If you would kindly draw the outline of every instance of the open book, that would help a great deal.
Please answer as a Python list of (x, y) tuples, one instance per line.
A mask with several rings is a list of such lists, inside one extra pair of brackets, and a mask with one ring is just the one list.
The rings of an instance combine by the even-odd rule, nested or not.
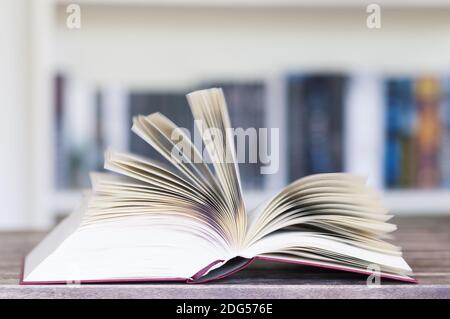
[[(378, 268), (383, 277), (413, 282), (410, 266), (403, 260), (401, 249), (385, 241), (396, 226), (387, 222), (391, 217), (381, 204), (378, 194), (366, 186), (364, 179), (342, 173), (312, 175), (293, 182), (256, 209), (247, 211), (244, 204), (235, 152), (234, 138), (226, 130), (231, 127), (222, 90), (215, 88), (188, 93), (187, 98), (199, 130), (214, 129), (222, 133), (224, 138), (204, 138), (205, 152), (201, 152), (174, 123), (159, 113), (134, 118), (133, 131), (163, 155), (172, 165), (168, 166), (131, 154), (108, 151), (105, 157), (105, 168), (113, 173), (92, 173), (92, 191), (86, 197), (82, 205), (50, 233), (25, 259), (22, 284), (82, 282), (167, 281), (204, 282), (225, 277), (243, 268), (256, 258), (309, 265), (367, 274)], [(214, 159), (209, 164), (203, 157)]]

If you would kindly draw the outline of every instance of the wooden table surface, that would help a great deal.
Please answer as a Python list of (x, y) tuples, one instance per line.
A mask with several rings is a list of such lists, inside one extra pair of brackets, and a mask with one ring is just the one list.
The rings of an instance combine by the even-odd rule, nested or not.
[(450, 217), (411, 217), (394, 219), (399, 228), (395, 235), (394, 242), (403, 247), (404, 256), (414, 271), (418, 284), (409, 284), (383, 280), (380, 287), (367, 287), (365, 276), (296, 265), (286, 265), (258, 262), (251, 267), (226, 279), (212, 283), (197, 285), (151, 283), (147, 284), (93, 285), (84, 285), (80, 287), (60, 285), (48, 286), (22, 286), (18, 284), (22, 258), (42, 239), (45, 234), (34, 232), (0, 232), (0, 298), (446, 298), (450, 298)]

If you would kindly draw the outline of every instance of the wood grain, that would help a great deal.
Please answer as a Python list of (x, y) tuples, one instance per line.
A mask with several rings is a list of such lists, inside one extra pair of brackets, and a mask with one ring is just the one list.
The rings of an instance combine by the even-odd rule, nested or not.
[(0, 298), (434, 298), (450, 298), (450, 217), (410, 217), (393, 220), (399, 227), (393, 242), (403, 247), (404, 256), (414, 271), (418, 284), (407, 284), (383, 279), (381, 287), (371, 288), (366, 286), (366, 277), (360, 275), (296, 265), (288, 265), (270, 262), (259, 262), (227, 279), (202, 285), (162, 284), (84, 285), (80, 287), (62, 286), (18, 286), (22, 259), (45, 235), (44, 233), (30, 232), (0, 232)]

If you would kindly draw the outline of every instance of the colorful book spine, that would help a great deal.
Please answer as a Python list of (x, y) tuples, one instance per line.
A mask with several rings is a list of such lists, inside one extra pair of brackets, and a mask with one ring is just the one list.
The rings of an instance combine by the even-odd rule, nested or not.
[(390, 78), (385, 81), (386, 129), (386, 147), (384, 164), (385, 166), (385, 184), (387, 188), (410, 187), (413, 185), (414, 177), (414, 168), (415, 164), (414, 157), (414, 119), (416, 111), (414, 106), (413, 85), (413, 81), (408, 78)]
[(438, 187), (440, 184), (439, 159), (440, 139), (440, 118), (439, 114), (440, 98), (440, 89), (438, 79), (433, 77), (420, 77), (416, 83), (416, 100), (418, 112), (417, 130), (416, 137), (417, 170), (416, 183), (419, 188), (429, 188)]
[(441, 185), (444, 187), (450, 187), (450, 77), (443, 79), (442, 83), (441, 116), (441, 125), (442, 129), (441, 136), (440, 167), (441, 173)]

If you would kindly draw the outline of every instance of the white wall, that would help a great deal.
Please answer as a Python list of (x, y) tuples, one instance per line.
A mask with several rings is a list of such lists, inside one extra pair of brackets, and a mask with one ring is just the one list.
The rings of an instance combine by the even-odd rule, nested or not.
[(51, 25), (54, 21), (52, 14), (54, 10), (53, 0), (9, 0), (0, 2), (0, 145), (0, 229), (48, 228), (51, 224), (52, 218), (47, 209), (49, 200), (47, 195), (52, 183), (51, 166), (51, 146), (53, 142), (51, 134), (52, 94), (52, 49)]
[(29, 5), (27, 0), (17, 0), (13, 1), (2, 1), (0, 12), (0, 123), (0, 228), (15, 228), (26, 227), (30, 212), (30, 189), (29, 185), (30, 169), (30, 153), (29, 146), (31, 130), (30, 126), (29, 79), (29, 30), (28, 19)]
[(191, 81), (206, 76), (232, 77), (238, 75), (254, 77), (285, 69), (355, 69), (364, 68), (384, 71), (450, 70), (450, 9), (382, 9), (382, 29), (367, 29), (365, 6), (344, 9), (278, 8), (181, 8), (142, 6), (96, 6), (82, 5), (82, 30), (69, 30), (64, 26), (65, 13), (62, 6), (59, 11), (59, 26), (57, 38), (59, 65), (76, 73), (78, 77), (100, 82), (120, 81), (133, 86), (182, 86)]

